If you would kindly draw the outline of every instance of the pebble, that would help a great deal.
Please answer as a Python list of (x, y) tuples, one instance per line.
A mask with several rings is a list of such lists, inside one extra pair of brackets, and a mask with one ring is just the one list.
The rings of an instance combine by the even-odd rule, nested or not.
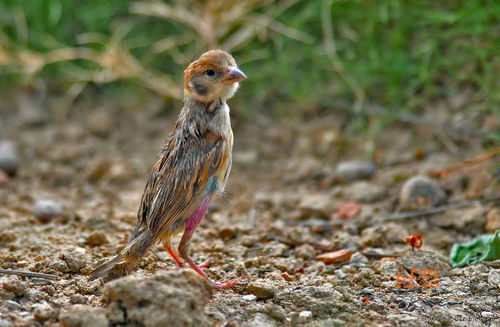
[(12, 327), (14, 326), (11, 321), (4, 319), (0, 318), (0, 327)]
[(349, 263), (353, 266), (360, 267), (365, 266), (369, 261), (367, 257), (366, 257), (362, 254), (358, 252), (357, 252), (352, 255)]
[(54, 218), (59, 217), (63, 215), (63, 207), (58, 203), (51, 200), (37, 200), (34, 205), (33, 209), (33, 213), (36, 218), (40, 221), (45, 223), (48, 222)]
[(359, 181), (347, 187), (345, 191), (346, 198), (350, 200), (365, 203), (370, 203), (375, 202), (381, 200), (386, 197), (386, 192), (385, 188), (375, 184), (363, 181)]
[(40, 321), (44, 321), (57, 318), (57, 312), (49, 304), (45, 303), (37, 303), (32, 306), (33, 316), (35, 320)]
[(207, 281), (190, 269), (183, 269), (174, 271), (160, 271), (151, 276), (138, 275), (131, 275), (109, 282), (103, 290), (104, 296), (111, 309), (110, 316), (116, 316), (120, 313), (125, 311), (125, 321), (120, 325), (131, 326), (173, 326), (209, 326), (204, 309), (214, 291), (212, 286)]
[(60, 315), (60, 323), (62, 327), (106, 327), (109, 325), (108, 321), (106, 317), (106, 311), (101, 308), (96, 308), (86, 305), (82, 305), (78, 304), (70, 307), (68, 311)]
[(243, 295), (242, 297), (245, 301), (250, 302), (256, 300), (257, 298), (256, 296), (252, 294), (247, 294), (249, 295)]
[(14, 143), (9, 141), (0, 141), (0, 170), (2, 170), (6, 173), (11, 176), (15, 175), (19, 167), (20, 160)]
[(14, 242), (17, 238), (16, 234), (12, 232), (1, 232), (0, 235), (0, 243), (10, 243)]
[(3, 287), (4, 289), (13, 293), (17, 296), (24, 296), (28, 290), (28, 286), (26, 282), (22, 281), (17, 277), (13, 276), (11, 276), (3, 283)]
[(101, 231), (96, 231), (91, 234), (86, 238), (86, 242), (88, 245), (97, 246), (102, 245), (110, 243), (109, 242), (105, 233)]
[(451, 268), (447, 261), (447, 259), (438, 255), (437, 253), (429, 251), (419, 250), (408, 252), (405, 256), (401, 258), (401, 262), (405, 268), (409, 271), (413, 268), (417, 269), (422, 268), (420, 269), (431, 270), (437, 267), (438, 274), (438, 278), (446, 277), (451, 275)]
[(67, 262), (65, 262), (61, 260), (57, 260), (53, 262), (52, 261), (51, 267), (56, 270), (64, 273), (69, 272), (69, 269), (66, 263)]
[(276, 288), (273, 286), (267, 283), (263, 282), (252, 282), (247, 285), (246, 290), (249, 293), (254, 295), (259, 299), (265, 299), (272, 298), (275, 296), (276, 292)]
[(79, 272), (84, 266), (85, 268), (85, 262), (81, 259), (71, 254), (68, 254), (64, 253), (60, 255), (60, 259), (62, 259), (66, 264), (70, 272), (75, 272), (73, 273)]
[(8, 184), (9, 180), (9, 178), (7, 174), (2, 170), (0, 170), (0, 187), (6, 186)]
[(425, 176), (416, 176), (407, 180), (403, 185), (400, 192), (399, 201), (402, 210), (416, 210), (435, 206), (445, 199), (445, 194), (435, 181)]
[(359, 161), (350, 161), (346, 162), (342, 162), (338, 164), (335, 171), (335, 175), (341, 180), (347, 182), (363, 179), (368, 179), (372, 177), (375, 173), (375, 167), (372, 163)]
[(487, 214), (486, 217), (485, 232), (488, 233), (493, 233), (498, 229), (500, 229), (500, 209), (496, 208), (492, 208)]
[(330, 195), (321, 193), (307, 193), (302, 196), (298, 205), (300, 212), (299, 218), (309, 218), (313, 216), (329, 217), (334, 209), (334, 204)]
[(21, 308), (20, 304), (18, 302), (10, 300), (6, 301), (5, 300), (4, 304), (6, 308), (13, 311), (18, 310)]
[(310, 311), (303, 311), (299, 313), (299, 316), (302, 317), (307, 318), (312, 316), (312, 312)]
[(242, 327), (275, 327), (277, 326), (276, 322), (269, 317), (265, 314), (261, 313), (257, 313), (254, 318), (254, 319), (250, 321), (243, 324)]
[(383, 248), (392, 243), (401, 243), (405, 237), (409, 234), (408, 229), (404, 226), (400, 224), (394, 223), (386, 223), (383, 225), (376, 225), (365, 229), (361, 232), (360, 243), (364, 246)]
[(273, 303), (266, 303), (263, 307), (264, 311), (268, 314), (274, 319), (281, 322), (286, 320), (287, 316), (285, 309), (281, 306), (277, 304)]
[(488, 283), (500, 289), (500, 271), (492, 269), (489, 274), (488, 277)]
[(305, 260), (308, 260), (314, 258), (316, 255), (316, 251), (313, 246), (312, 246), (309, 244), (304, 244), (300, 246), (298, 246), (295, 250), (295, 255), (297, 258), (301, 258)]

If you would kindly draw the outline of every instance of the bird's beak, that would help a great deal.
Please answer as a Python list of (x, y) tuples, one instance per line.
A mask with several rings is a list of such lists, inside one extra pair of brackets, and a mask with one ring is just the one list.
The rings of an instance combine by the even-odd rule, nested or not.
[(224, 78), (224, 83), (229, 84), (231, 84), (239, 82), (247, 78), (247, 76), (240, 70), (238, 68), (232, 67), (229, 71)]

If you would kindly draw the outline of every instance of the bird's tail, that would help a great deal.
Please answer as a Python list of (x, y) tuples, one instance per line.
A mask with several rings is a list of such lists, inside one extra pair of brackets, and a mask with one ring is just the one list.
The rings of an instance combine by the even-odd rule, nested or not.
[[(120, 253), (110, 260), (102, 264), (93, 270), (90, 275), (90, 279), (93, 280), (101, 277), (105, 279), (115, 278), (128, 272), (145, 254), (155, 242), (155, 237), (147, 228), (145, 229), (135, 230), (132, 234), (130, 240), (125, 248)], [(115, 268), (121, 267), (118, 273), (111, 274)]]

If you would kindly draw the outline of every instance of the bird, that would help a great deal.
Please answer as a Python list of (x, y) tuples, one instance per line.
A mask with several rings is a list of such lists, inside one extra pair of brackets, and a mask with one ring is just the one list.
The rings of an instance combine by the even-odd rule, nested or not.
[[(189, 245), (195, 231), (204, 217), (210, 202), (219, 194), (224, 192), (232, 164), (233, 133), (230, 120), (230, 109), (226, 102), (234, 95), (239, 87), (239, 82), (248, 78), (238, 67), (234, 58), (227, 51), (216, 49), (204, 53), (185, 69), (183, 83), (184, 93), (183, 106), (173, 129), (168, 136), (147, 181), (137, 215), (137, 222), (135, 228), (130, 235), (126, 246), (113, 258), (94, 269), (89, 276), (91, 280), (99, 278), (112, 279), (130, 272), (153, 246), (160, 242), (178, 265), (183, 268), (186, 264), (211, 283), (215, 288), (227, 288), (236, 285), (241, 279), (219, 282), (211, 280), (202, 269), (206, 264), (198, 265), (189, 255)], [(171, 245), (172, 238), (183, 231), (177, 253)]]

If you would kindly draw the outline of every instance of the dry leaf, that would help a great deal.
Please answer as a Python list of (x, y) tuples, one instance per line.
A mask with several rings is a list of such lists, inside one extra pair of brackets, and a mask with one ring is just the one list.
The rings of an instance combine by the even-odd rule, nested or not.
[(331, 263), (337, 263), (349, 261), (353, 253), (352, 251), (344, 250), (337, 250), (339, 251), (330, 252), (319, 255), (316, 258), (316, 260), (322, 261), (328, 264)]
[(361, 211), (361, 208), (359, 204), (353, 201), (348, 201), (341, 205), (341, 207), (333, 214), (333, 218), (336, 219), (349, 219), (353, 218), (358, 215)]

